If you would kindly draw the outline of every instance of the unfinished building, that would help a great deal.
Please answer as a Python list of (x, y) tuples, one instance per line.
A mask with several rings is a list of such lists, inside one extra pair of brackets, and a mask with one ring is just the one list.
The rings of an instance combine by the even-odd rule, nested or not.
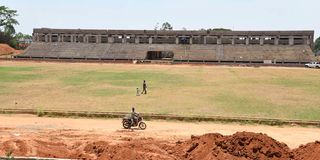
[(107, 60), (170, 60), (178, 62), (192, 61), (195, 62), (233, 62), (256, 63), (302, 63), (312, 61), (314, 58), (311, 48), (313, 41), (314, 31), (182, 31), (136, 30), (99, 30), (77, 29), (56, 29), (42, 28), (33, 30), (33, 43), (27, 49), (24, 54), (18, 56), (18, 58), (41, 58), (64, 59), (84, 59)]

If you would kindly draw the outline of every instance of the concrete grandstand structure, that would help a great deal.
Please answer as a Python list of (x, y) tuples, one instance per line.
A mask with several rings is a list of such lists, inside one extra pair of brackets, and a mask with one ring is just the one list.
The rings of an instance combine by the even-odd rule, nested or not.
[(67, 29), (56, 29), (42, 28), (33, 30), (33, 43), (27, 49), (24, 54), (18, 56), (18, 58), (42, 58), (65, 59), (84, 59), (107, 60), (163, 60), (205, 62), (236, 62), (259, 63), (300, 63), (312, 61), (315, 57), (311, 49), (313, 42), (314, 31), (206, 31), (179, 31), (175, 30), (171, 31), (147, 30), (101, 30)]

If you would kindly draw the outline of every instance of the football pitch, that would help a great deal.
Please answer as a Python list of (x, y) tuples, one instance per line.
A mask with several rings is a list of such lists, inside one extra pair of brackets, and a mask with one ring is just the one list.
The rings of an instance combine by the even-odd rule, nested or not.
[[(257, 68), (249, 67), (213, 66), (165, 65), (105, 64), (73, 63), (20, 62), (0, 61), (0, 108), (20, 108), (45, 109), (73, 111), (112, 111), (130, 112), (131, 107), (135, 107), (138, 112), (163, 114), (206, 116), (231, 116), (291, 119), (314, 120), (320, 120), (320, 69), (269, 67), (261, 67)], [(136, 88), (142, 89), (142, 80), (146, 80), (148, 87), (148, 95), (136, 96)]]

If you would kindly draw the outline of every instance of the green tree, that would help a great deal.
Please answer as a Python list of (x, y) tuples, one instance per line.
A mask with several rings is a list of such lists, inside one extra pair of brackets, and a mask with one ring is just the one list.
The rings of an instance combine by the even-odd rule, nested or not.
[[(319, 50), (320, 52), (320, 37), (318, 37), (315, 42), (314, 45), (314, 51), (316, 54)], [(318, 56), (320, 56), (319, 54)]]
[(163, 22), (161, 29), (159, 30), (173, 30), (173, 28), (171, 24), (167, 22), (165, 22), (164, 24)]
[(32, 36), (28, 34), (24, 34), (20, 32), (16, 34), (15, 35), (15, 39), (19, 40), (20, 39), (24, 38), (25, 39), (32, 39)]
[(16, 10), (12, 10), (5, 6), (0, 6), (0, 31), (3, 32), (8, 35), (13, 35), (15, 34), (15, 30), (14, 26), (17, 25), (19, 25), (18, 21), (15, 19), (18, 15)]

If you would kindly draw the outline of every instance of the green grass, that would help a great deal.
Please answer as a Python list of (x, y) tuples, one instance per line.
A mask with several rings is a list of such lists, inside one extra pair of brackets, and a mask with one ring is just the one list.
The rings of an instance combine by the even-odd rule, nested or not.
[[(172, 66), (104, 64), (68, 64), (46, 63), (31, 63), (15, 63), (8, 66), (0, 65), (0, 108), (28, 108), (37, 109), (39, 105), (44, 109), (95, 111), (129, 111), (132, 106), (136, 107), (138, 112), (185, 115), (212, 116), (241, 116), (271, 118), (320, 120), (320, 70), (299, 68), (269, 68), (265, 67), (257, 68), (192, 66)], [(147, 81), (149, 94), (145, 96), (135, 96), (137, 86), (141, 89), (143, 80)]]
[(94, 82), (96, 84), (109, 84), (114, 86), (123, 87), (134, 87), (138, 84), (145, 78), (146, 78), (154, 84), (159, 85), (172, 86), (185, 83), (188, 83), (188, 80), (180, 76), (163, 72), (159, 72), (155, 71), (154, 72), (140, 71), (120, 72), (122, 71), (115, 72), (105, 71), (88, 71), (86, 72), (82, 72), (76, 73), (71, 76), (63, 77), (62, 81), (67, 85), (81, 86), (85, 86), (91, 84), (89, 83)]
[(22, 82), (35, 79), (40, 77), (41, 76), (36, 74), (33, 72), (37, 69), (33, 67), (14, 67), (0, 66), (0, 83), (7, 83)]

